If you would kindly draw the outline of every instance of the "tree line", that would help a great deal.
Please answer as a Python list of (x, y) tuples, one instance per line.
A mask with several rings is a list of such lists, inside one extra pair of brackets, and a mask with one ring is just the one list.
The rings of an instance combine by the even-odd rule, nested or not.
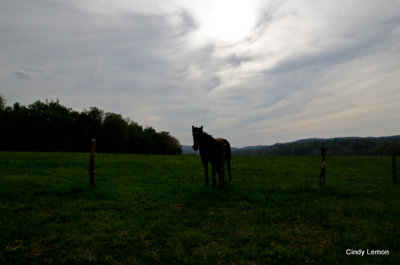
[(236, 155), (259, 155), (272, 156), (295, 155), (320, 155), (321, 153), (320, 147), (326, 147), (328, 155), (369, 156), (381, 156), (390, 155), (393, 149), (400, 151), (400, 136), (391, 136), (387, 137), (350, 137), (327, 139), (311, 139), (301, 140), (293, 142), (281, 144), (276, 144), (271, 146), (267, 146), (255, 149), (240, 149), (232, 153)]
[(87, 152), (90, 147), (90, 139), (97, 139), (97, 145), (96, 149), (100, 152), (154, 154), (182, 154), (181, 146), (178, 140), (165, 131), (157, 132), (151, 127), (144, 128), (136, 122), (125, 119), (119, 114), (105, 112), (96, 107), (92, 107), (88, 110), (78, 112), (60, 104), (59, 100), (42, 102), (37, 101), (26, 107), (17, 102), (10, 106), (6, 106), (4, 98), (0, 95), (0, 150), (43, 151), (66, 151)]

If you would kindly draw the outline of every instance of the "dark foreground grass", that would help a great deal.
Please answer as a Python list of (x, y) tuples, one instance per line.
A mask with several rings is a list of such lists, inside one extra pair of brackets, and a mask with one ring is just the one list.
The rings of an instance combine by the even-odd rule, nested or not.
[[(0, 152), (0, 264), (400, 264), (400, 187), (391, 183), (391, 159), (383, 157), (327, 157), (327, 184), (323, 188), (317, 185), (320, 167), (320, 157), (232, 157), (233, 184), (223, 190), (211, 187), (205, 187), (200, 159), (196, 156), (154, 156), (98, 154), (96, 158), (96, 188), (89, 187), (88, 166), (89, 154), (71, 153), (58, 153)], [(390, 254), (383, 256), (346, 256), (346, 249), (389, 250)]]

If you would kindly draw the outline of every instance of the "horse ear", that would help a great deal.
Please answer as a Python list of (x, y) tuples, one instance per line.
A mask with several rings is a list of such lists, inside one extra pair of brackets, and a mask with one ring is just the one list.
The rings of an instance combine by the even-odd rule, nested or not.
[(200, 128), (201, 132), (203, 130), (203, 126), (201, 126)]

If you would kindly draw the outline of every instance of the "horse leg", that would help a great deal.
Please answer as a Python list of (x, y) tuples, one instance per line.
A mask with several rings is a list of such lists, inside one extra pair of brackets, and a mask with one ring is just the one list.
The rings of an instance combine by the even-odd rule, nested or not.
[(220, 188), (224, 188), (224, 166), (222, 162), (221, 165), (218, 166), (218, 170), (219, 180)]
[(221, 161), (220, 166), (221, 164), (221, 171), (220, 169), (221, 175), (221, 188), (224, 188), (225, 180), (224, 181), (225, 173), (225, 162), (229, 163), (228, 162), (228, 159), (226, 159), (228, 154), (227, 153), (226, 147), (224, 144), (223, 148), (222, 157), (221, 156)]
[(212, 169), (213, 183), (214, 188), (216, 185), (216, 181), (215, 176), (216, 172), (215, 165), (216, 164), (212, 163)]
[(209, 184), (208, 169), (208, 162), (202, 161), (203, 163), (205, 178), (205, 185), (208, 186)]
[(219, 184), (220, 188), (224, 188), (224, 159), (220, 159), (222, 160), (218, 161), (217, 166), (218, 173), (219, 177)]
[(230, 161), (230, 157), (228, 157), (227, 162), (227, 166), (229, 177), (229, 183), (232, 184), (231, 170)]
[(226, 161), (222, 160), (221, 169), (221, 177), (222, 183), (221, 187), (222, 189), (225, 185), (225, 162)]

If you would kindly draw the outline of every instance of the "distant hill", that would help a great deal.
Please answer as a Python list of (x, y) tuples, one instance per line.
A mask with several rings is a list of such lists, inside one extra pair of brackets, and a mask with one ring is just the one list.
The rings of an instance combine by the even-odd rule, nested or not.
[(199, 154), (198, 150), (197, 152), (193, 150), (192, 146), (184, 145), (181, 146), (182, 150), (182, 154)]
[(297, 155), (316, 155), (320, 154), (320, 149), (322, 146), (327, 148), (327, 153), (331, 155), (343, 155), (366, 156), (378, 156), (389, 155), (394, 148), (400, 152), (400, 135), (396, 136), (380, 137), (348, 137), (324, 139), (315, 138), (311, 139), (303, 139), (287, 143), (279, 143), (269, 146), (250, 146), (241, 148), (233, 151), (233, 155), (261, 155), (266, 156)]

